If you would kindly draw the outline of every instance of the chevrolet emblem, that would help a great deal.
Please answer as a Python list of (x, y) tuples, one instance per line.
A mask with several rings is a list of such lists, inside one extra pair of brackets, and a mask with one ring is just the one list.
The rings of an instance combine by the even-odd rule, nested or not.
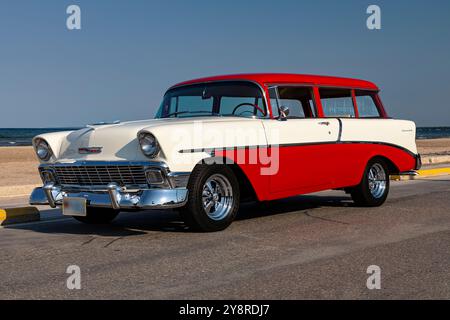
[(102, 147), (82, 147), (84, 148), (79, 148), (78, 150), (80, 154), (98, 154), (102, 152)]

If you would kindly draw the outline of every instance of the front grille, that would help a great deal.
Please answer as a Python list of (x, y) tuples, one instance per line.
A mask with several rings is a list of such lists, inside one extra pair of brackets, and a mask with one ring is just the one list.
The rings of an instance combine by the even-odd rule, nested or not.
[(134, 165), (109, 165), (105, 166), (89, 165), (84, 166), (54, 166), (53, 168), (57, 182), (61, 185), (93, 186), (102, 186), (114, 182), (122, 186), (141, 185), (146, 185), (147, 183), (144, 166)]

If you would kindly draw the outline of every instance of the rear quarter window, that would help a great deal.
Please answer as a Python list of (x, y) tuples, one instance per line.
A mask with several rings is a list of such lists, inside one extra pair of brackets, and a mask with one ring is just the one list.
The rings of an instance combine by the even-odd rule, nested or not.
[(355, 90), (355, 94), (358, 111), (360, 118), (380, 118), (380, 112), (376, 100), (376, 92), (367, 91), (361, 90)]

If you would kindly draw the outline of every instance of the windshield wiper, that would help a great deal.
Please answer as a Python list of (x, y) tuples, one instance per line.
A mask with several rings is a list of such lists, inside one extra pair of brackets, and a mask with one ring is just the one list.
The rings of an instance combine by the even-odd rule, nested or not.
[(167, 115), (165, 115), (165, 119), (166, 118), (181, 114), (187, 114), (192, 113), (190, 114), (206, 113), (215, 116), (222, 116), (221, 114), (207, 111), (180, 111), (178, 112), (174, 112)]

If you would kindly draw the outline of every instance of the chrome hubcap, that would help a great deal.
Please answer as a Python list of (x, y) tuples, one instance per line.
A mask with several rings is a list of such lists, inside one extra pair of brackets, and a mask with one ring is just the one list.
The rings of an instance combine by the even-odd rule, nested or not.
[(386, 173), (384, 169), (380, 164), (376, 163), (372, 165), (372, 166), (369, 170), (368, 175), (369, 189), (371, 193), (374, 198), (380, 198), (384, 195), (387, 185), (387, 177)]
[(233, 192), (231, 184), (228, 179), (224, 176), (220, 174), (215, 174), (208, 178), (203, 187), (202, 198), (203, 207), (208, 217), (212, 219), (217, 221), (225, 219), (230, 213), (232, 209), (233, 205)]

